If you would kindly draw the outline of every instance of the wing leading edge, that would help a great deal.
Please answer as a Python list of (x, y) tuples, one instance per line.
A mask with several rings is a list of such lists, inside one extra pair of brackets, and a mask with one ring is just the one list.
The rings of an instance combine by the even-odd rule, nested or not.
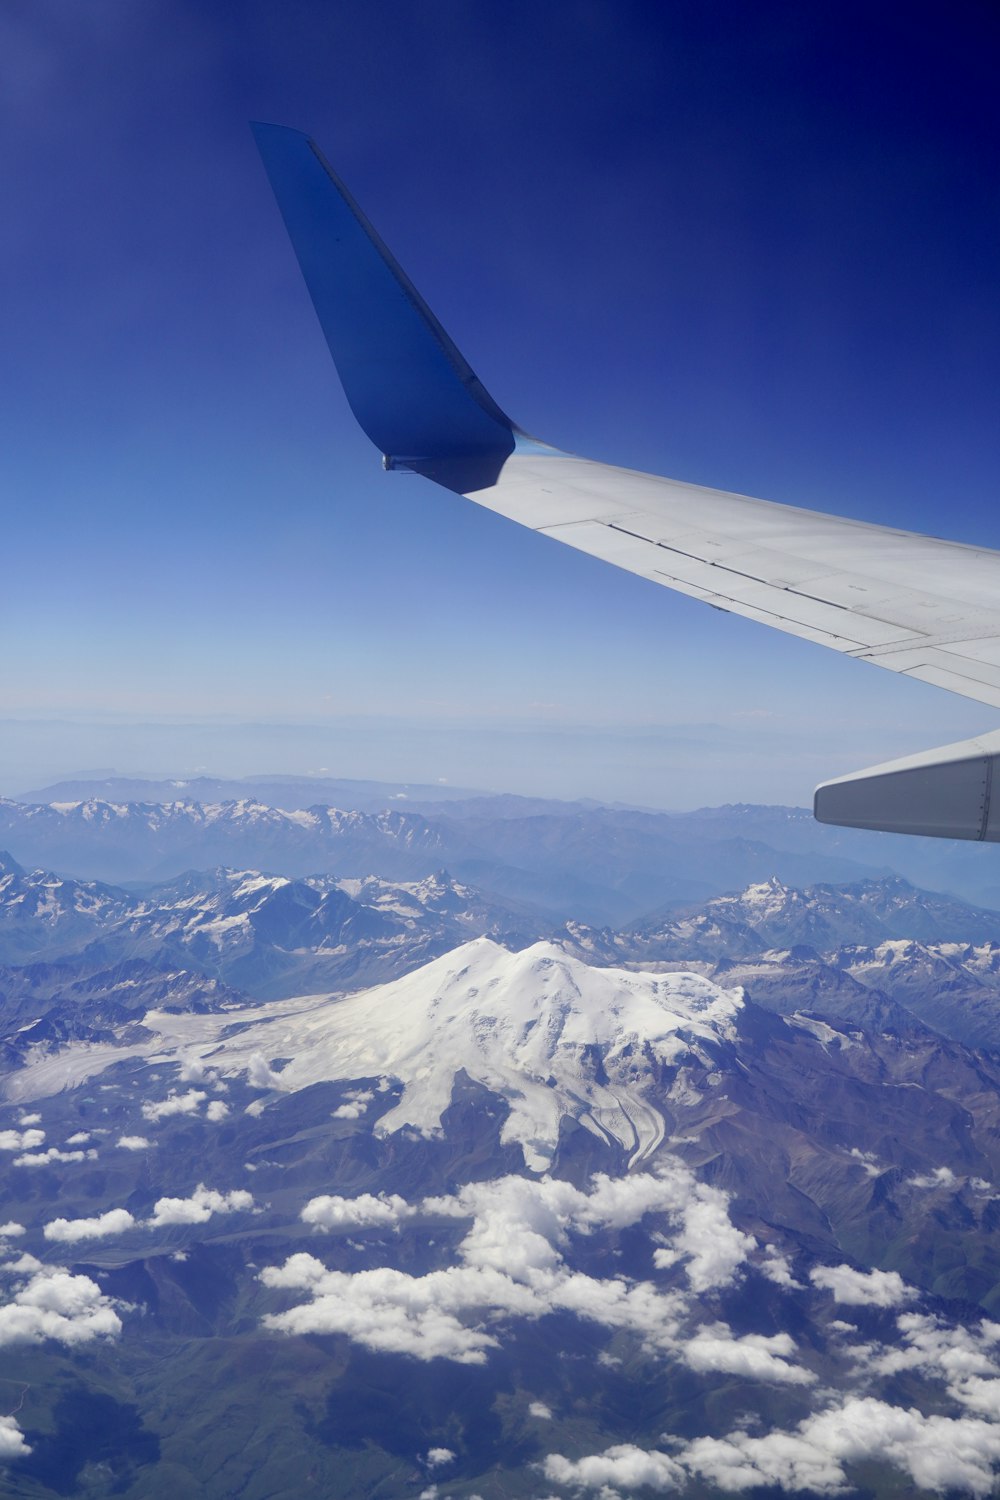
[[(411, 469), (514, 521), (667, 587), (859, 659), (1000, 708), (1000, 553), (631, 471), (569, 455), (530, 438), (501, 412), (307, 135), (281, 126), (254, 125), (257, 144), (351, 408), (389, 467)], [(1000, 734), (825, 783), (816, 793), (816, 817), (837, 824), (1000, 842), (1000, 796), (991, 817), (993, 770), (1000, 765)]]

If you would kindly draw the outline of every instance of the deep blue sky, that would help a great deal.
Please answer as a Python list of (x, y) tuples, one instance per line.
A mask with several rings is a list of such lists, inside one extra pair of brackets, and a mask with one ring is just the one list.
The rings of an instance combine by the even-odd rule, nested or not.
[(386, 474), (346, 408), (246, 126), (255, 117), (311, 131), (500, 404), (528, 429), (564, 448), (656, 472), (1000, 547), (998, 78), (1000, 18), (990, 5), (890, 6), (436, 0), (378, 1), (7, 0), (0, 13), (4, 566), (0, 792), (97, 764), (128, 770), (306, 771), (430, 780), (681, 806), (728, 800), (804, 801), (818, 778), (995, 726), (989, 711), (678, 598), (488, 515), (413, 477)]

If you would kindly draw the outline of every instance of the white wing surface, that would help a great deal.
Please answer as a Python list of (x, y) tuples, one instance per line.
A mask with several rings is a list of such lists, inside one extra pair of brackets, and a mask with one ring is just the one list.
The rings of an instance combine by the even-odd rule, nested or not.
[(808, 640), (1000, 708), (1000, 553), (648, 475), (557, 453), (521, 453), (516, 447), (493, 486), (468, 493), (471, 499), (540, 532), (670, 588)]
[[(352, 410), (390, 468), (409, 468), (527, 527), (686, 595), (869, 662), (1000, 709), (1000, 552), (665, 479), (572, 456), (530, 438), (494, 402), (308, 136), (282, 127), (256, 125), (256, 140)], [(991, 818), (993, 770), (1000, 761), (1000, 733), (826, 783), (816, 791), (816, 815), (825, 822), (1000, 842), (1000, 795)]]

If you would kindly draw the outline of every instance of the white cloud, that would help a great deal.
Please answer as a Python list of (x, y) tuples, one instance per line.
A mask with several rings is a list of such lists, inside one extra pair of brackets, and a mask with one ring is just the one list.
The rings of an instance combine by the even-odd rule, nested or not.
[(45, 1139), (45, 1130), (29, 1129), (22, 1131), (7, 1129), (0, 1131), (0, 1151), (14, 1151), (33, 1150), (42, 1144)]
[(215, 1123), (220, 1121), (227, 1117), (229, 1113), (229, 1105), (223, 1100), (218, 1099), (210, 1101), (206, 1109), (206, 1118), (211, 1122)]
[(26, 1232), (23, 1225), (15, 1221), (8, 1221), (0, 1226), (0, 1239), (21, 1236)]
[(119, 1148), (134, 1151), (149, 1149), (152, 1144), (149, 1139), (143, 1136), (135, 1135), (122, 1135), (116, 1143)]
[(196, 1224), (206, 1222), (213, 1214), (250, 1210), (253, 1206), (253, 1197), (247, 1190), (238, 1190), (222, 1193), (199, 1184), (194, 1193), (188, 1198), (177, 1198), (165, 1197), (155, 1201), (152, 1218), (148, 1221), (153, 1228), (177, 1224)]
[(16, 1276), (43, 1269), (43, 1263), (28, 1252), (24, 1252), (14, 1261), (0, 1264), (0, 1273)]
[(50, 1338), (70, 1347), (98, 1338), (114, 1338), (121, 1330), (120, 1318), (97, 1284), (88, 1277), (71, 1273), (62, 1267), (44, 1267), (28, 1255), (7, 1270), (26, 1274), (28, 1279), (16, 1285), (12, 1299), (0, 1306), (0, 1345), (22, 1342), (38, 1343)]
[(182, 1058), (177, 1077), (180, 1082), (200, 1082), (206, 1077), (206, 1064), (202, 1058), (196, 1055)]
[(425, 1465), (430, 1468), (440, 1467), (453, 1462), (456, 1456), (454, 1451), (446, 1447), (433, 1447), (427, 1453), (424, 1460)]
[(904, 1313), (897, 1318), (897, 1325), (903, 1340), (903, 1348), (877, 1344), (854, 1346), (852, 1350), (862, 1368), (880, 1375), (892, 1375), (904, 1370), (916, 1370), (945, 1382), (953, 1398), (970, 1409), (1000, 1417), (1000, 1369), (997, 1346), (1000, 1335), (1000, 1325), (984, 1319), (975, 1327), (949, 1326), (936, 1317), (918, 1313)]
[(345, 1102), (332, 1111), (332, 1118), (339, 1119), (353, 1119), (360, 1118), (366, 1111), (368, 1106), (375, 1097), (374, 1090), (352, 1090), (345, 1093)]
[(7, 1415), (0, 1415), (0, 1462), (26, 1456), (33, 1451), (26, 1441), (14, 1417)]
[(174, 1090), (162, 1101), (148, 1101), (142, 1105), (142, 1114), (145, 1119), (152, 1123), (174, 1115), (196, 1113), (200, 1104), (207, 1098), (207, 1094), (200, 1090), (192, 1089), (183, 1094), (178, 1094)]
[(351, 1274), (327, 1271), (310, 1257), (298, 1254), (279, 1269), (267, 1269), (260, 1274), (265, 1286), (286, 1287), (293, 1285), (296, 1271), (301, 1274), (300, 1287), (311, 1292), (312, 1300), (283, 1313), (265, 1316), (264, 1325), (287, 1333), (340, 1333), (375, 1351), (405, 1353), (427, 1361), (442, 1356), (460, 1363), (485, 1363), (486, 1350), (498, 1346), (495, 1336), (461, 1321), (458, 1315), (476, 1308), (482, 1312), (535, 1312), (535, 1301), (530, 1292), (521, 1288), (520, 1304), (512, 1307), (518, 1288), (498, 1273), (453, 1268), (417, 1278), (387, 1267)]
[(914, 1299), (917, 1294), (914, 1289), (908, 1286), (897, 1272), (887, 1272), (876, 1269), (869, 1272), (857, 1271), (846, 1265), (834, 1267), (821, 1266), (813, 1268), (809, 1274), (814, 1286), (831, 1291), (836, 1302), (847, 1305), (889, 1307), (899, 1306)]
[(758, 1263), (758, 1268), (763, 1275), (777, 1285), (790, 1289), (801, 1289), (801, 1284), (795, 1280), (788, 1260), (775, 1246), (770, 1244), (765, 1247), (765, 1258)]
[(416, 1212), (401, 1196), (380, 1194), (376, 1195), (364, 1194), (354, 1198), (326, 1195), (311, 1199), (303, 1209), (300, 1216), (303, 1221), (320, 1229), (358, 1228), (395, 1225)]
[(909, 1474), (917, 1485), (936, 1491), (958, 1488), (984, 1496), (993, 1490), (992, 1466), (1000, 1459), (1000, 1428), (971, 1417), (924, 1416), (915, 1410), (896, 1407), (870, 1397), (848, 1399), (841, 1407), (816, 1415), (801, 1425), (800, 1431), (810, 1445), (846, 1462), (880, 1458)]
[(777, 1485), (786, 1489), (824, 1494), (839, 1493), (845, 1489), (843, 1468), (837, 1458), (820, 1450), (800, 1435), (786, 1432), (774, 1432), (763, 1437), (755, 1437), (743, 1432), (735, 1432), (724, 1438), (705, 1437), (694, 1440), (679, 1456), (686, 1469), (727, 1493), (739, 1492), (765, 1485)]
[(699, 1437), (670, 1455), (625, 1444), (575, 1460), (550, 1454), (541, 1466), (547, 1479), (582, 1491), (595, 1489), (605, 1496), (643, 1486), (662, 1491), (682, 1488), (690, 1474), (728, 1495), (771, 1485), (799, 1494), (842, 1495), (849, 1491), (844, 1464), (881, 1461), (905, 1473), (916, 1486), (939, 1494), (952, 1489), (982, 1497), (994, 1492), (994, 1467), (1000, 1460), (1000, 1427), (973, 1417), (928, 1416), (866, 1396), (849, 1398), (803, 1420), (794, 1431), (777, 1429), (760, 1437), (739, 1429), (723, 1437)]
[(951, 1188), (956, 1186), (959, 1180), (953, 1171), (946, 1166), (941, 1166), (928, 1173), (915, 1176), (907, 1180), (910, 1185), (921, 1189)]
[(92, 1138), (92, 1133), (85, 1131), (79, 1131), (67, 1138), (65, 1144), (69, 1146), (77, 1146), (87, 1144)]
[[(654, 1211), (680, 1222), (678, 1255), (688, 1260), (688, 1279), (694, 1289), (728, 1283), (755, 1243), (728, 1224), (723, 1193), (701, 1187), (686, 1169), (671, 1161), (658, 1173), (638, 1173), (621, 1181), (597, 1175), (588, 1193), (562, 1180), (514, 1176), (466, 1186), (453, 1197), (428, 1199), (412, 1207), (398, 1196), (325, 1197), (311, 1200), (301, 1217), (324, 1228), (395, 1227), (416, 1214), (468, 1218), (471, 1222), (458, 1250), (459, 1265), (418, 1278), (385, 1268), (355, 1273), (329, 1272), (314, 1257), (298, 1255), (261, 1276), (267, 1285), (306, 1292), (310, 1301), (267, 1318), (268, 1326), (291, 1332), (340, 1332), (371, 1348), (481, 1363), (498, 1341), (494, 1326), (506, 1317), (539, 1318), (558, 1309), (611, 1329), (631, 1331), (649, 1351), (684, 1358), (691, 1339), (686, 1325), (692, 1293), (619, 1277), (600, 1279), (573, 1270), (565, 1261), (574, 1239), (606, 1226), (623, 1227)], [(703, 1368), (737, 1369), (756, 1378), (802, 1383), (813, 1378), (786, 1361), (795, 1345), (763, 1339), (738, 1340), (721, 1324), (694, 1351)], [(713, 1245), (696, 1243), (698, 1232), (716, 1236)]]
[(687, 1476), (677, 1463), (664, 1452), (644, 1450), (632, 1444), (621, 1444), (608, 1448), (605, 1452), (573, 1460), (557, 1454), (549, 1454), (540, 1466), (547, 1479), (580, 1490), (601, 1490), (622, 1486), (630, 1490), (643, 1487), (662, 1492), (682, 1488)]
[(840, 1404), (809, 1416), (793, 1432), (778, 1430), (758, 1437), (739, 1430), (721, 1438), (705, 1437), (694, 1440), (676, 1455), (679, 1465), (727, 1493), (739, 1492), (764, 1485), (775, 1485), (796, 1492), (842, 1495), (848, 1488), (843, 1464), (881, 1460), (906, 1473), (917, 1486), (939, 1493), (955, 1489), (981, 1497), (993, 1492), (993, 1467), (1000, 1459), (1000, 1427), (973, 1417), (924, 1416), (918, 1410), (895, 1407), (873, 1397), (849, 1397)]
[(730, 1221), (726, 1196), (717, 1190), (697, 1184), (683, 1211), (683, 1231), (674, 1238), (674, 1247), (690, 1257), (686, 1270), (692, 1289), (697, 1293), (732, 1284), (737, 1272), (756, 1245), (755, 1240), (735, 1227)]
[(261, 1089), (268, 1089), (279, 1088), (281, 1084), (280, 1074), (274, 1071), (264, 1056), (259, 1052), (254, 1052), (248, 1062), (246, 1070), (247, 1081), (250, 1086)]
[(94, 1148), (65, 1151), (52, 1147), (43, 1152), (27, 1153), (14, 1158), (13, 1165), (17, 1167), (28, 1167), (43, 1166), (53, 1162), (72, 1163), (96, 1159), (98, 1153)]
[(537, 1400), (531, 1402), (528, 1409), (530, 1416), (540, 1420), (552, 1420), (553, 1415), (551, 1409), (543, 1402)]
[(41, 1113), (23, 1113), (19, 1118), (18, 1122), (22, 1127), (33, 1126), (41, 1123), (42, 1117)]
[(130, 1212), (118, 1207), (98, 1216), (73, 1220), (58, 1218), (45, 1225), (43, 1235), (48, 1240), (66, 1242), (102, 1238), (122, 1233), (135, 1226), (136, 1221)]
[(692, 1369), (703, 1372), (718, 1371), (773, 1383), (796, 1384), (809, 1384), (816, 1378), (810, 1371), (786, 1361), (796, 1353), (796, 1345), (788, 1334), (782, 1333), (773, 1336), (747, 1335), (737, 1338), (726, 1324), (717, 1322), (700, 1328), (686, 1344), (683, 1352), (685, 1361)]

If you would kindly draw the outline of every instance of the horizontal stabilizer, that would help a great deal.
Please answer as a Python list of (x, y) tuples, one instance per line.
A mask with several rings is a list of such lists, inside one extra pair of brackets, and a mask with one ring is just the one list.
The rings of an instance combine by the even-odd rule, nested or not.
[(814, 811), (817, 821), (848, 827), (1000, 843), (1000, 733), (994, 733), (890, 762), (820, 785), (815, 792)]
[(361, 427), (386, 457), (387, 467), (412, 467), (459, 491), (492, 485), (514, 445), (514, 427), (483, 386), (307, 134), (286, 127), (254, 123), (253, 134), (349, 403)]

